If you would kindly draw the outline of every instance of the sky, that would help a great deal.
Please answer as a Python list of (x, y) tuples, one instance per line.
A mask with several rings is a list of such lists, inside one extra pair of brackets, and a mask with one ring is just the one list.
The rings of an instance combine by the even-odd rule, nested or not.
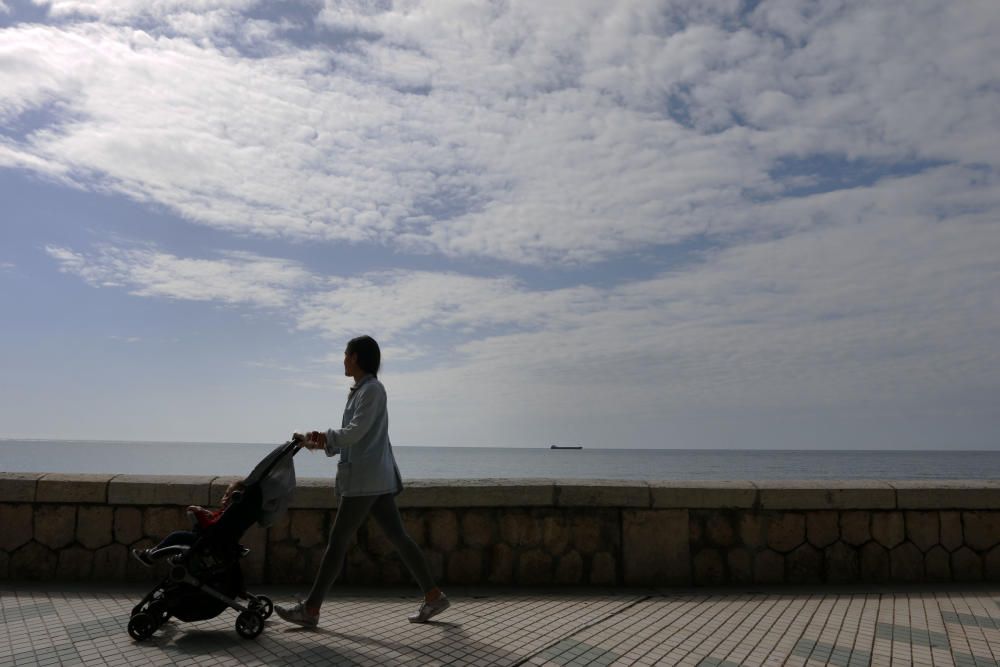
[(0, 437), (279, 443), (295, 430), (338, 426), (348, 386), (341, 364), (346, 340), (367, 333), (381, 342), (394, 445), (724, 448), (1000, 448), (1000, 14), (993, 0), (504, 1), (0, 0)]

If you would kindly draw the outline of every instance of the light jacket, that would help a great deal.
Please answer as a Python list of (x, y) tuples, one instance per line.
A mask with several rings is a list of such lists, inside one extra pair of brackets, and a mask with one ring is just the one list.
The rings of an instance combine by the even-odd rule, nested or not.
[(326, 455), (330, 456), (341, 455), (337, 471), (335, 489), (338, 496), (356, 496), (379, 495), (388, 493), (397, 494), (402, 490), (402, 480), (394, 458), (388, 434), (387, 398), (385, 388), (376, 377), (369, 375), (361, 379), (351, 390), (343, 415), (341, 428), (327, 430)]

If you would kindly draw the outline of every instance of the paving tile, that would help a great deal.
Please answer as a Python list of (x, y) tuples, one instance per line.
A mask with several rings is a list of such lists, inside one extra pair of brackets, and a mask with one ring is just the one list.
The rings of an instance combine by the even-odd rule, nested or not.
[[(60, 590), (54, 583), (32, 589), (27, 585), (0, 585), (0, 667), (64, 665), (124, 666), (137, 664), (218, 667), (241, 665), (546, 665), (560, 667), (670, 664), (697, 667), (734, 667), (738, 665), (767, 665), (857, 667), (862, 665), (997, 666), (1000, 653), (1000, 591), (984, 586), (979, 589), (848, 591), (826, 589), (670, 592), (621, 591), (617, 594), (592, 592), (478, 591), (466, 596), (453, 595), (454, 606), (440, 621), (421, 626), (405, 620), (415, 605), (412, 597), (378, 591), (343, 591), (328, 600), (320, 629), (309, 631), (269, 619), (262, 635), (252, 642), (239, 638), (234, 629), (235, 613), (227, 610), (214, 619), (193, 623), (169, 622), (148, 642), (134, 643), (124, 630), (131, 608), (146, 590), (106, 591), (97, 587)], [(265, 591), (276, 600), (289, 599), (286, 590)]]

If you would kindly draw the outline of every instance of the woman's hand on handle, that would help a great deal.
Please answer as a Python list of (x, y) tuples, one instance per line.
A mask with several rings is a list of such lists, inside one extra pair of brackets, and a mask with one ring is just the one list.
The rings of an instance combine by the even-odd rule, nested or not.
[(316, 450), (325, 449), (327, 440), (326, 433), (318, 431), (313, 431), (306, 434), (294, 433), (292, 438), (294, 442), (298, 442), (307, 449)]

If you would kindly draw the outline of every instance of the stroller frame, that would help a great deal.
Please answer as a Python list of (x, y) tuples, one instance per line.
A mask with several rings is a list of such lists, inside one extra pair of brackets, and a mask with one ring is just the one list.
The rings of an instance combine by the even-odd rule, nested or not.
[[(177, 612), (173, 603), (176, 597), (202, 594), (211, 597), (218, 603), (239, 612), (235, 626), (237, 633), (246, 640), (256, 638), (263, 630), (265, 620), (273, 614), (273, 603), (267, 596), (250, 594), (246, 589), (238, 562), (250, 553), (250, 549), (238, 544), (237, 540), (257, 519), (245, 525), (248, 517), (238, 517), (229, 525), (221, 526), (219, 530), (198, 537), (193, 545), (172, 545), (150, 550), (149, 555), (152, 561), (166, 560), (171, 567), (165, 578), (144, 596), (132, 610), (128, 628), (129, 635), (138, 642), (148, 639)], [(258, 485), (286, 455), (295, 456), (302, 444), (293, 440), (286, 443), (268, 457), (262, 470), (255, 469), (251, 476), (256, 478), (252, 483), (248, 480), (248, 489), (236, 504), (252, 502), (259, 506), (261, 500)], [(214, 577), (222, 577), (226, 587), (235, 594), (229, 595), (205, 580)], [(180, 620), (203, 620), (217, 616), (222, 611), (210, 609), (206, 615), (194, 614)], [(233, 543), (228, 549), (219, 548), (218, 539), (230, 538)], [(228, 507), (219, 524), (225, 520)], [(246, 604), (241, 603), (240, 599), (248, 600)]]

